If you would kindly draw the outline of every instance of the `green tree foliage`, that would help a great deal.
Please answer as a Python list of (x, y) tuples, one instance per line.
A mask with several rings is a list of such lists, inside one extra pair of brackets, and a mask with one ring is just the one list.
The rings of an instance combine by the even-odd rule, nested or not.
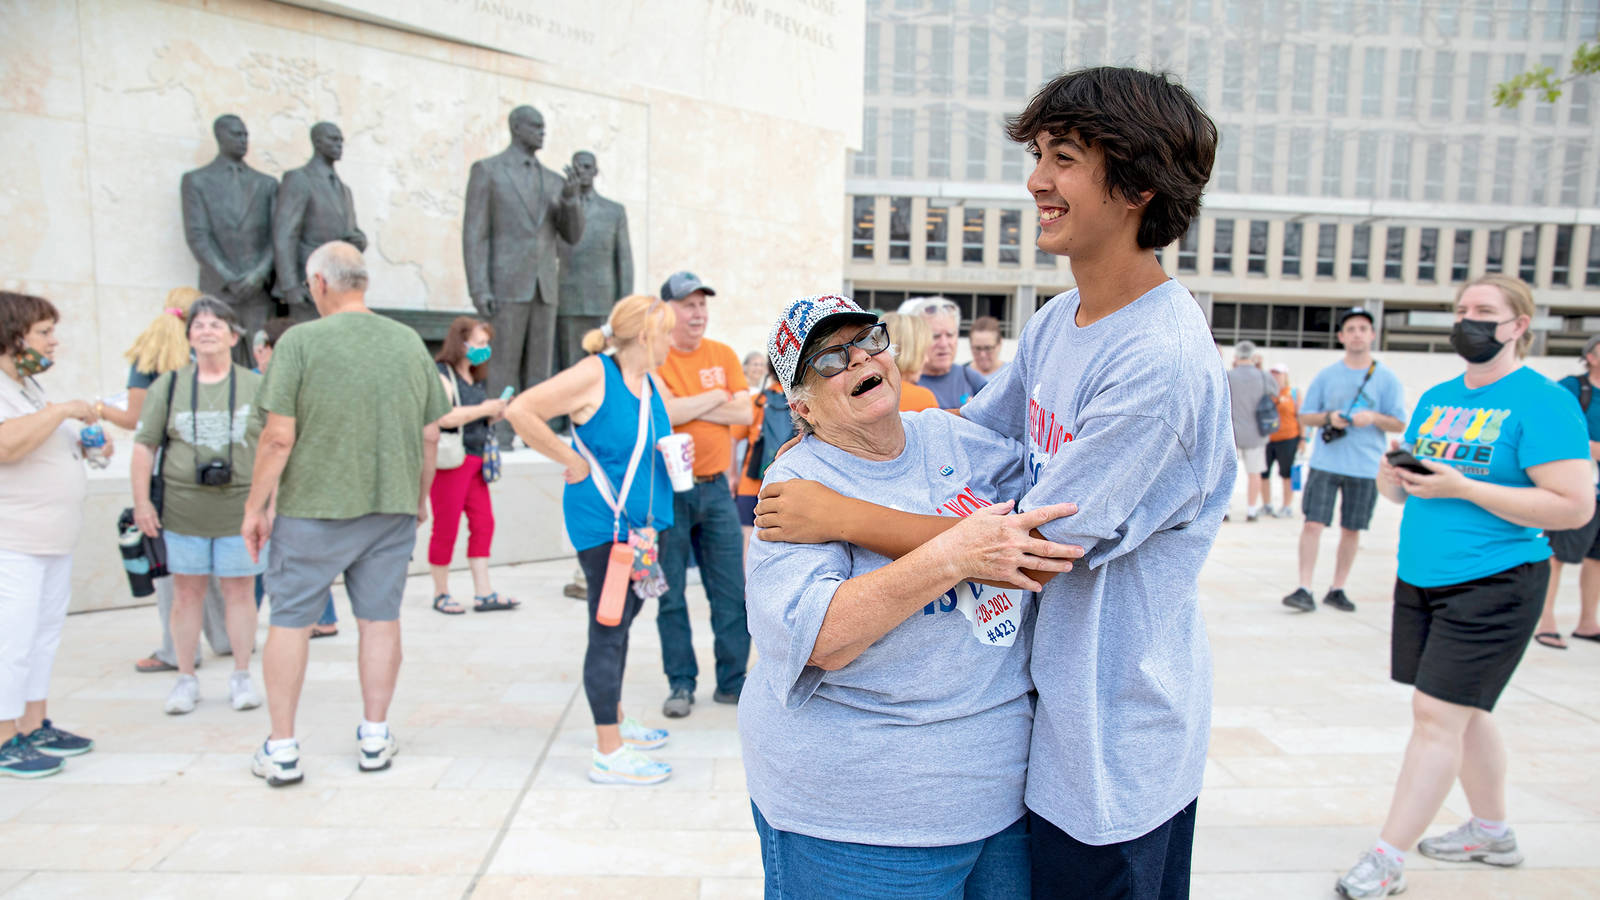
[(1555, 70), (1547, 66), (1540, 66), (1520, 74), (1505, 82), (1496, 85), (1494, 92), (1494, 106), (1513, 108), (1518, 107), (1526, 92), (1533, 91), (1536, 99), (1551, 103), (1557, 101), (1562, 93), (1562, 86), (1569, 82), (1595, 75), (1600, 72), (1600, 40), (1593, 45), (1586, 43), (1579, 46), (1572, 57), (1569, 73), (1558, 77)]

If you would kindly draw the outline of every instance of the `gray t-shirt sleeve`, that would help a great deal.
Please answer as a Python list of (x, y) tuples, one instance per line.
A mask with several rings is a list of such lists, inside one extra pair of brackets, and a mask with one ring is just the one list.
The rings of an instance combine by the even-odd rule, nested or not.
[(1036, 482), (1020, 505), (1026, 510), (1064, 501), (1078, 504), (1078, 513), (1042, 525), (1040, 530), (1049, 540), (1084, 547), (1083, 563), (1094, 569), (1139, 547), (1153, 533), (1194, 520), (1204, 502), (1198, 478), (1175, 432), (1165, 420), (1154, 416), (1121, 414), (1100, 416), (1085, 420), (1079, 434), (1043, 466)]
[[(781, 701), (788, 710), (798, 709), (810, 698), (824, 678), (824, 670), (809, 663), (825, 615), (839, 586), (851, 576), (851, 561), (848, 546), (839, 542), (815, 545), (756, 542), (751, 547), (763, 555), (747, 575), (747, 616), (749, 630), (759, 657), (779, 669), (768, 682), (785, 690)], [(766, 544), (759, 551), (755, 544)]]
[(1020, 358), (998, 372), (961, 410), (962, 417), (998, 434), (1019, 442), (1026, 439), (1025, 428), (1026, 419), (1022, 412), (1026, 404), (1026, 392), (1024, 367)]

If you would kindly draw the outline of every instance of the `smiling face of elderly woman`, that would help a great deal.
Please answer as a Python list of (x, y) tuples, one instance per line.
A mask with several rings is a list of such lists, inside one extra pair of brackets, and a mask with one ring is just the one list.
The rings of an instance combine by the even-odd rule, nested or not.
[(806, 424), (827, 441), (830, 434), (842, 431), (853, 432), (890, 424), (898, 430), (900, 376), (887, 345), (875, 355), (860, 346), (848, 346), (848, 362), (844, 371), (826, 378), (810, 362), (819, 352), (867, 338), (870, 329), (883, 327), (850, 323), (809, 342), (806, 367), (797, 390), (790, 392), (791, 407)]

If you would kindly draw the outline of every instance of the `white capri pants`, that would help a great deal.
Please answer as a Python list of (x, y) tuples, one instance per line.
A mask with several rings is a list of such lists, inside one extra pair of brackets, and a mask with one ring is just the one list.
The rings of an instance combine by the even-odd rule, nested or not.
[(70, 597), (71, 555), (33, 555), (0, 549), (0, 721), (22, 718), (27, 702), (47, 700), (52, 667), (59, 646)]

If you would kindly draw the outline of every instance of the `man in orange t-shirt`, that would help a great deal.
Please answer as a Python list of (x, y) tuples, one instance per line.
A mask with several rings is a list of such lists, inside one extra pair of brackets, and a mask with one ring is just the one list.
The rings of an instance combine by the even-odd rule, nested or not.
[(669, 692), (662, 711), (667, 717), (685, 717), (691, 712), (698, 673), (685, 597), (685, 577), (692, 546), (710, 607), (716, 665), (715, 702), (736, 704), (744, 683), (750, 642), (745, 615), (742, 530), (727, 477), (732, 455), (732, 425), (749, 425), (754, 417), (747, 383), (738, 355), (727, 345), (704, 337), (708, 319), (707, 298), (716, 294), (689, 271), (672, 274), (661, 286), (660, 296), (671, 304), (676, 316), (668, 359), (655, 373), (664, 386), (663, 399), (676, 432), (691, 435), (694, 444), (693, 489), (675, 494), (674, 526), (661, 533), (660, 556), (668, 587), (660, 599), (657, 622)]

